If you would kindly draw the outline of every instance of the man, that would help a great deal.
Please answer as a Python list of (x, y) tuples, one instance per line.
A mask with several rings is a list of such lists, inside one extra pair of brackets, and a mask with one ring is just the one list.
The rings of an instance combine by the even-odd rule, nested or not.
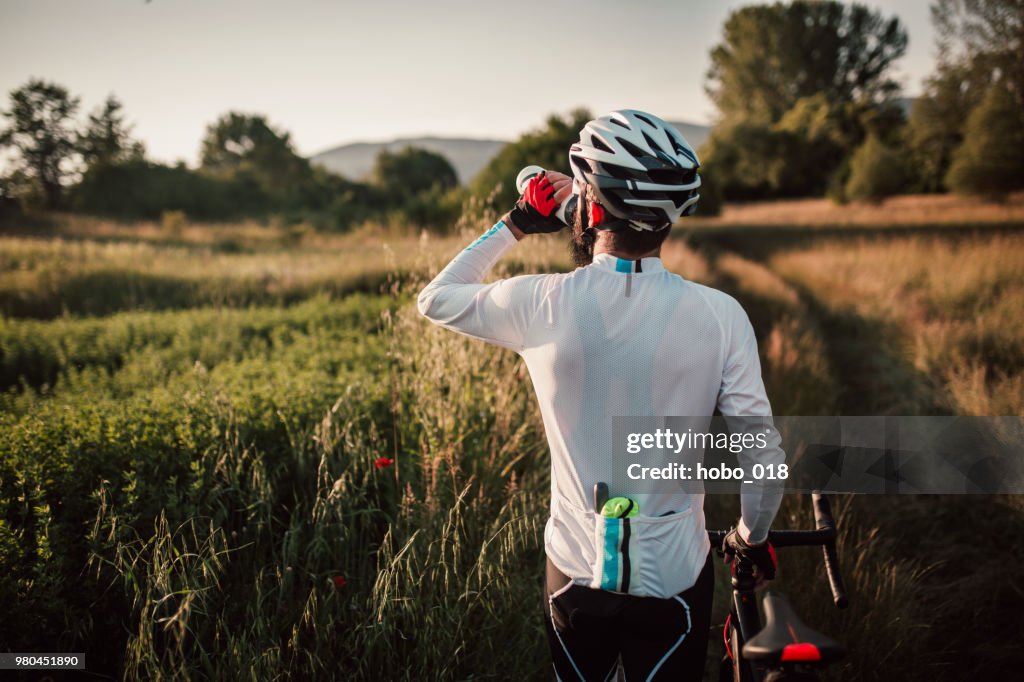
[[(605, 680), (622, 665), (627, 679), (701, 679), (706, 654), (713, 576), (703, 512), (703, 496), (677, 486), (667, 493), (635, 495), (640, 514), (624, 519), (607, 519), (591, 500), (596, 483), (616, 479), (611, 457), (612, 416), (709, 416), (718, 408), (723, 415), (769, 416), (754, 334), (746, 314), (732, 297), (669, 273), (660, 260), (660, 248), (674, 222), (695, 209), (700, 184), (697, 155), (677, 131), (655, 115), (623, 109), (588, 122), (568, 154), (575, 179), (550, 171), (533, 178), (512, 211), (463, 251), (419, 294), (419, 312), (446, 328), (516, 351), (527, 363), (542, 413), (552, 461), (551, 514), (544, 533), (547, 558), (545, 620), (556, 673), (561, 680)], [(528, 275), (482, 284), (487, 272), (504, 253), (530, 234), (560, 231), (555, 209), (571, 195), (573, 182), (580, 196), (571, 217), (573, 257), (580, 267), (568, 274)], [(756, 485), (742, 489), (742, 518), (723, 546), (728, 560), (738, 553), (754, 562), (759, 578), (774, 578), (774, 563), (765, 539), (781, 495)], [(746, 456), (766, 465), (784, 460), (774, 430), (767, 447)]]

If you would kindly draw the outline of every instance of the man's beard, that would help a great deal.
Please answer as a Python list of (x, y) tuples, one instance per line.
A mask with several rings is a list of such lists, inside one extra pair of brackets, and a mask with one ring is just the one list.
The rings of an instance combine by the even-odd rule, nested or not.
[(592, 264), (595, 241), (592, 228), (590, 232), (589, 236), (585, 237), (579, 227), (578, 212), (573, 212), (570, 221), (570, 225), (571, 235), (568, 244), (569, 251), (573, 261), (577, 267), (583, 267)]

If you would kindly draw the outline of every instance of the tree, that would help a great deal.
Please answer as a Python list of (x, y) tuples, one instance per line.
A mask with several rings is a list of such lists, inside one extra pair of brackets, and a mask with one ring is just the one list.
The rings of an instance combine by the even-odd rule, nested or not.
[(802, 132), (750, 123), (741, 123), (729, 127), (717, 129), (708, 142), (706, 164), (714, 167), (716, 181), (725, 197), (734, 200), (750, 200), (768, 197), (793, 197), (822, 194), (826, 188), (830, 172), (841, 162), (842, 157), (836, 147), (825, 138), (808, 140)]
[(946, 177), (946, 186), (953, 191), (968, 194), (977, 194), (997, 197), (1016, 189), (1024, 188), (1024, 120), (1009, 85), (1001, 80), (991, 86), (980, 104), (971, 112), (964, 129), (964, 143), (957, 149)]
[(0, 146), (13, 147), (18, 153), (14, 173), (40, 189), (47, 207), (55, 208), (61, 205), (63, 183), (73, 173), (72, 162), (76, 147), (76, 136), (73, 126), (73, 118), (79, 106), (79, 98), (71, 97), (65, 88), (56, 84), (33, 78), (25, 85), (10, 93), (10, 108), (2, 113), (9, 123), (0, 133)]
[(947, 64), (939, 67), (938, 71), (926, 80), (924, 93), (915, 100), (908, 123), (908, 144), (917, 166), (922, 189), (931, 193), (944, 190), (944, 179), (956, 149), (963, 142), (963, 127), (972, 110), (980, 101), (989, 85), (987, 78), (982, 79), (967, 65)]
[(144, 147), (140, 141), (131, 138), (131, 127), (127, 125), (121, 112), (123, 105), (114, 95), (109, 95), (103, 105), (90, 114), (86, 123), (78, 138), (77, 148), (87, 169), (97, 165), (119, 163), (131, 160), (141, 160), (144, 156)]
[(932, 5), (932, 20), (936, 29), (938, 61), (936, 71), (926, 82), (925, 92), (916, 101), (909, 121), (909, 143), (921, 172), (923, 188), (929, 191), (941, 191), (956, 149), (964, 142), (964, 126), (970, 115), (998, 79), (1017, 104), (1017, 117), (1024, 104), (1024, 4), (1018, 0), (940, 0)]
[(174, 211), (182, 212), (192, 219), (207, 220), (226, 220), (252, 216), (258, 212), (259, 206), (254, 212), (252, 202), (240, 200), (232, 182), (194, 171), (182, 164), (168, 166), (136, 158), (114, 163), (98, 163), (91, 167), (71, 190), (69, 197), (73, 210), (125, 219), (160, 219), (165, 212)]
[(723, 27), (724, 41), (712, 49), (707, 91), (726, 123), (774, 124), (802, 98), (822, 94), (830, 102), (883, 102), (898, 92), (898, 85), (889, 76), (890, 66), (906, 51), (907, 35), (897, 17), (888, 19), (862, 5), (846, 5), (836, 2), (799, 2), (745, 7), (731, 12)]
[(718, 180), (726, 199), (753, 199), (784, 196), (822, 195), (829, 187), (842, 187), (848, 158), (871, 132), (887, 140), (903, 125), (903, 116), (894, 99), (900, 89), (889, 73), (893, 64), (906, 50), (907, 35), (897, 17), (887, 19), (861, 5), (800, 1), (791, 3), (743, 7), (731, 13), (723, 26), (723, 42), (712, 49), (707, 91), (719, 109), (719, 118), (708, 144), (708, 161), (714, 164)]
[(411, 146), (407, 146), (394, 153), (385, 149), (380, 152), (376, 159), (371, 175), (372, 181), (387, 195), (396, 199), (405, 200), (435, 189), (446, 191), (457, 186), (458, 182), (456, 171), (444, 156), (428, 150)]
[(568, 159), (569, 147), (579, 140), (579, 132), (593, 117), (587, 109), (575, 109), (564, 117), (554, 114), (548, 117), (544, 126), (525, 134), (515, 141), (507, 145), (475, 176), (470, 186), (471, 195), (481, 200), (488, 200), (492, 207), (504, 210), (517, 200), (519, 194), (513, 183), (520, 170), (527, 165), (538, 165), (551, 170), (571, 174)]
[(271, 127), (263, 116), (229, 112), (209, 126), (201, 147), (201, 167), (203, 171), (218, 178), (234, 180), (251, 185), (253, 191), (275, 198), (277, 202), (292, 203), (300, 202), (302, 195), (312, 183), (313, 173), (308, 161), (295, 153), (288, 133), (278, 131)]
[(894, 195), (906, 190), (909, 176), (904, 153), (896, 148), (885, 144), (877, 135), (872, 134), (855, 152), (850, 161), (850, 174), (845, 186), (845, 198), (851, 200), (877, 202), (886, 197)]
[(931, 7), (932, 18), (936, 31), (940, 66), (957, 65), (966, 66), (985, 81), (990, 82), (996, 77), (1003, 80), (1005, 89), (1016, 101), (1018, 109), (1024, 108), (1024, 3), (1019, 0), (937, 0)]

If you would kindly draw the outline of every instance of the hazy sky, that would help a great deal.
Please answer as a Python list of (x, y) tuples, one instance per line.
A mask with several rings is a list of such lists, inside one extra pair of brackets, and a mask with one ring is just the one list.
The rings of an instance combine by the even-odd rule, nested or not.
[[(117, 94), (152, 158), (194, 162), (205, 127), (228, 109), (264, 113), (273, 124), (291, 132), (298, 151), (306, 156), (340, 143), (426, 134), (511, 138), (542, 123), (546, 115), (582, 105), (597, 113), (624, 107), (644, 109), (668, 119), (708, 123), (715, 113), (703, 90), (710, 48), (719, 41), (721, 24), (731, 8), (751, 3), (740, 1), (521, 0), (517, 2), (344, 0), (0, 0), (0, 107), (7, 108), (7, 93), (33, 76), (56, 81), (82, 97), (83, 110), (93, 109), (110, 93)], [(933, 37), (926, 0), (868, 1), (864, 3), (900, 17), (908, 28), (911, 43), (897, 70), (908, 94), (914, 95), (932, 67)]]

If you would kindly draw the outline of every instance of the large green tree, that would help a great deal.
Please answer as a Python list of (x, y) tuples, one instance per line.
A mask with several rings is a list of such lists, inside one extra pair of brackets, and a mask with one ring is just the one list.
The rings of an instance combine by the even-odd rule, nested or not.
[(407, 199), (433, 189), (446, 191), (457, 186), (458, 180), (456, 172), (450, 163), (443, 155), (424, 149), (412, 146), (407, 146), (394, 152), (383, 149), (377, 157), (371, 175), (372, 181), (388, 196), (397, 199)]
[(859, 4), (802, 1), (743, 7), (732, 12), (723, 26), (723, 41), (712, 50), (707, 91), (719, 109), (719, 117), (705, 152), (727, 199), (819, 195), (844, 184), (848, 158), (870, 133), (888, 140), (902, 124), (902, 114), (895, 101), (899, 88), (891, 76), (892, 63), (905, 52), (908, 37), (898, 18), (888, 18)]
[(209, 126), (201, 145), (200, 163), (203, 171), (216, 177), (250, 184), (253, 190), (287, 203), (299, 201), (303, 193), (307, 191), (313, 181), (313, 174), (309, 162), (294, 151), (289, 133), (275, 130), (263, 116), (230, 111)]
[(723, 27), (723, 42), (712, 49), (707, 92), (718, 108), (724, 122), (774, 124), (802, 98), (823, 94), (829, 101), (838, 103), (855, 101), (882, 102), (898, 92), (898, 85), (890, 76), (890, 66), (906, 52), (907, 34), (898, 18), (886, 18), (862, 5), (834, 2), (798, 2), (748, 6), (732, 11)]
[(964, 126), (974, 108), (978, 107), (997, 79), (1016, 104), (1016, 117), (1024, 107), (1024, 3), (1019, 0), (939, 0), (931, 6), (933, 24), (936, 29), (937, 66), (935, 72), (926, 80), (924, 93), (915, 102), (909, 125), (909, 142), (919, 169), (923, 188), (929, 191), (938, 191), (944, 188), (944, 179), (960, 145), (964, 143)]
[(548, 169), (570, 174), (568, 156), (569, 147), (579, 140), (579, 132), (592, 117), (587, 109), (576, 109), (563, 116), (555, 114), (548, 117), (543, 127), (526, 133), (517, 140), (505, 146), (473, 179), (470, 186), (471, 194), (481, 200), (486, 200), (494, 207), (504, 211), (520, 196), (514, 185), (518, 172), (527, 165), (538, 165)]
[(1004, 79), (1006, 91), (1016, 100), (1018, 108), (1024, 109), (1024, 2), (1020, 0), (937, 0), (931, 7), (933, 23), (936, 29), (940, 68), (949, 65), (968, 66), (973, 73), (970, 77), (988, 82), (995, 78)]
[(133, 139), (131, 135), (131, 127), (125, 121), (122, 104), (114, 95), (110, 95), (101, 106), (91, 113), (78, 137), (77, 148), (87, 169), (102, 164), (110, 164), (142, 159), (144, 155), (144, 148), (141, 142)]
[(29, 184), (40, 193), (46, 206), (53, 208), (60, 207), (62, 200), (62, 188), (65, 182), (75, 171), (73, 163), (76, 150), (76, 134), (74, 120), (79, 104), (79, 99), (70, 95), (67, 89), (57, 84), (33, 78), (25, 85), (11, 92), (9, 108), (1, 113), (8, 123), (0, 132), (0, 146), (12, 148), (16, 151), (12, 175)]
[(936, 192), (944, 189), (944, 178), (956, 150), (963, 141), (963, 127), (972, 110), (981, 100), (990, 83), (989, 77), (982, 77), (967, 64), (944, 64), (925, 81), (924, 93), (915, 100), (908, 122), (908, 142), (916, 164), (921, 189), (928, 192)]
[(1006, 81), (1000, 80), (992, 84), (981, 103), (972, 110), (964, 128), (964, 141), (957, 151), (951, 163), (946, 179), (947, 187), (957, 192), (998, 197), (1012, 190), (1024, 188), (1024, 117)]

